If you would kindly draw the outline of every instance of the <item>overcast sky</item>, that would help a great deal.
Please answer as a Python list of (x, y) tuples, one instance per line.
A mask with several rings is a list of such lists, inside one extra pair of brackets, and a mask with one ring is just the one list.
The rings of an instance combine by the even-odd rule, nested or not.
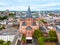
[(23, 11), (27, 10), (28, 6), (29, 6), (32, 8), (30, 9), (34, 11), (35, 9), (36, 11), (39, 10), (37, 11), (42, 10), (60, 10), (60, 0), (0, 0), (0, 11), (3, 10), (9, 9), (10, 10)]

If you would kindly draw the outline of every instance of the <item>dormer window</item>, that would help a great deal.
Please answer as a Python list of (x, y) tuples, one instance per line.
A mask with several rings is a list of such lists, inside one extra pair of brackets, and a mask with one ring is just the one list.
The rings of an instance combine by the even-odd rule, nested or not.
[(25, 29), (27, 30), (31, 30), (33, 29), (29, 26)]
[(24, 22), (23, 21), (22, 26), (26, 26), (26, 22)]
[(34, 23), (31, 25), (36, 26), (36, 22), (32, 22)]

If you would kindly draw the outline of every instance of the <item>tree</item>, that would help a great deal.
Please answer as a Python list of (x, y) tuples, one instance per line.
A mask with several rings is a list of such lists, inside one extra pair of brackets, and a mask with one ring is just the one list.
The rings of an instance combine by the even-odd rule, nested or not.
[(43, 37), (39, 37), (38, 39), (39, 45), (45, 45), (44, 40), (44, 38)]
[(3, 45), (5, 41), (1, 40), (0, 41), (0, 45)]
[(23, 34), (22, 39), (23, 40), (21, 41), (26, 42), (26, 38)]
[(0, 40), (0, 45), (11, 45), (11, 42), (9, 41), (5, 42), (4, 40)]
[(0, 25), (0, 30), (5, 29), (5, 26), (3, 24), (1, 27)]
[(8, 16), (2, 16), (4, 17), (0, 16), (0, 20), (3, 20), (8, 18)]
[(39, 37), (43, 37), (43, 34), (41, 30), (37, 29), (36, 31), (35, 29), (33, 36), (38, 39)]
[(55, 37), (44, 37), (44, 41), (47, 42), (56, 42), (57, 40), (57, 38)]
[(12, 42), (8, 41), (3, 45), (11, 45), (11, 43)]
[(49, 32), (49, 36), (52, 37), (57, 37), (56, 32), (57, 31), (51, 30)]
[(53, 16), (55, 14), (50, 13), (49, 16)]
[(16, 15), (12, 13), (9, 14), (10, 17), (14, 17)]

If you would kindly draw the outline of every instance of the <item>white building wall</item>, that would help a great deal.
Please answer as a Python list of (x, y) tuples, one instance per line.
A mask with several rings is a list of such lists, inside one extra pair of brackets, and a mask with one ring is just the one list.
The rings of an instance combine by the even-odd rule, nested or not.
[(0, 35), (0, 40), (9, 41), (11, 41), (12, 42), (15, 36), (16, 35)]

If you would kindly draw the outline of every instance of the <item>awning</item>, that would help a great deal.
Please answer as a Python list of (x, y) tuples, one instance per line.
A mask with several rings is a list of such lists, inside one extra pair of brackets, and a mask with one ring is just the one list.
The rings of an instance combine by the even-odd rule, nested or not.
[(32, 37), (26, 37), (26, 39), (32, 39)]

